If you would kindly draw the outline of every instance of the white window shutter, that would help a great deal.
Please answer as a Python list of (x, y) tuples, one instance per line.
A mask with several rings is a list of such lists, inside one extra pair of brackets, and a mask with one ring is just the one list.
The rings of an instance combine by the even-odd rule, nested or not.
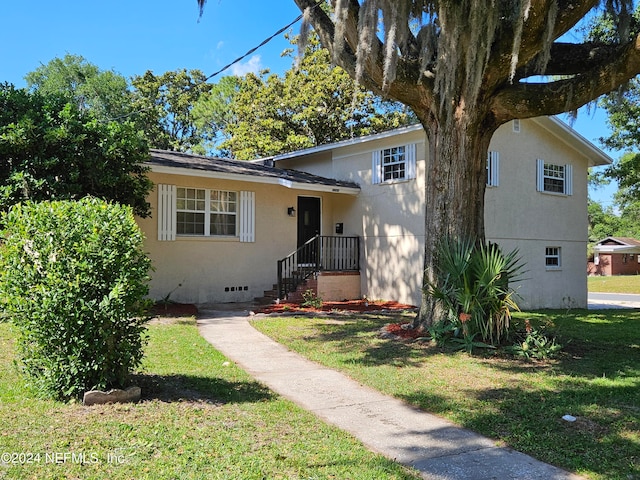
[(544, 160), (540, 159), (537, 159), (537, 191), (542, 192), (544, 191)]
[(382, 179), (381, 164), (381, 152), (378, 150), (372, 153), (372, 183), (377, 184), (381, 183)]
[(407, 154), (406, 159), (406, 169), (407, 179), (416, 179), (416, 143), (407, 145), (406, 150)]
[(488, 152), (487, 165), (487, 186), (495, 187), (499, 186), (499, 152), (495, 151)]
[(241, 242), (255, 242), (255, 192), (245, 191), (240, 191), (239, 237)]
[(158, 241), (175, 241), (176, 237), (176, 225), (177, 221), (176, 216), (176, 186), (159, 184), (158, 187), (158, 204), (157, 208), (158, 230)]
[(565, 172), (564, 170), (565, 178), (565, 189), (564, 193), (569, 196), (574, 194), (573, 193), (573, 172), (572, 165), (569, 164), (565, 165)]

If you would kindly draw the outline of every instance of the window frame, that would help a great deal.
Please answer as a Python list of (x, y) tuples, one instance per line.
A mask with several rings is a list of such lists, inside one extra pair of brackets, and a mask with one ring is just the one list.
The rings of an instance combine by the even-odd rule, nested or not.
[[(407, 179), (407, 146), (405, 145), (385, 148), (381, 150), (381, 159), (382, 181), (387, 182), (402, 181)], [(388, 167), (390, 171), (386, 171)]]
[[(405, 182), (412, 180), (416, 178), (416, 143), (410, 143), (408, 144), (402, 144), (385, 146), (372, 152), (372, 184), (389, 184)], [(387, 179), (386, 166), (401, 166), (403, 172), (403, 176), (394, 178), (390, 175)], [(394, 159), (394, 161), (386, 162), (384, 161), (389, 158)], [(402, 159), (397, 159), (402, 154)], [(403, 149), (403, 153), (397, 151)]]
[[(571, 164), (566, 164), (564, 165), (548, 162), (542, 159), (537, 159), (537, 191), (545, 194), (561, 196), (569, 196), (573, 195), (573, 168)], [(562, 190), (558, 191), (548, 188), (546, 185), (561, 181)], [(562, 177), (552, 174), (553, 171), (562, 173)]]
[[(562, 267), (562, 248), (558, 246), (545, 246), (545, 266), (546, 270), (560, 270)], [(550, 260), (555, 262), (550, 264)]]
[[(177, 186), (176, 191), (176, 236), (181, 237), (202, 237), (225, 238), (237, 238), (239, 235), (239, 192), (230, 190), (213, 189)], [(203, 214), (203, 233), (180, 233), (181, 225), (179, 219), (181, 213)], [(229, 234), (216, 234), (212, 233), (212, 226), (216, 223), (211, 220), (214, 215), (220, 215), (224, 217), (233, 217), (233, 233)], [(216, 211), (213, 207), (213, 202), (220, 201), (214, 199), (212, 193), (217, 192), (220, 197), (229, 197), (233, 195), (234, 201), (223, 201), (225, 206), (234, 205), (234, 211)], [(203, 202), (204, 206), (204, 210), (179, 207), (181, 199), (187, 202), (195, 200), (197, 208), (199, 202)], [(196, 195), (195, 199), (180, 196), (181, 190), (185, 192), (191, 191), (195, 191)], [(198, 199), (198, 192), (204, 192), (204, 199)], [(227, 224), (221, 224), (222, 227)]]

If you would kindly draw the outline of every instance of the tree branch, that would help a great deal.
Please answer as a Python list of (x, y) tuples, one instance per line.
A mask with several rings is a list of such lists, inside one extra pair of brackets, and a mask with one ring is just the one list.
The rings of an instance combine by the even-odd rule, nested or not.
[[(531, 5), (527, 21), (523, 25), (522, 38), (518, 54), (518, 68), (522, 69), (527, 65), (535, 65), (535, 61), (540, 53), (543, 42), (541, 40), (546, 33), (549, 9), (552, 2), (557, 0), (531, 0)], [(558, 10), (552, 33), (552, 41), (558, 38), (572, 28), (591, 10), (599, 4), (599, 0), (558, 0)], [(487, 74), (488, 78), (507, 78), (511, 69), (511, 58), (515, 33), (513, 29), (515, 22), (504, 27), (494, 43), (495, 46), (492, 53), (492, 58), (489, 63), (490, 70)]]
[(598, 43), (589, 42), (580, 44), (564, 43), (555, 43), (552, 47), (550, 54), (550, 59), (545, 70), (541, 71), (536, 68), (536, 57), (526, 66), (518, 70), (516, 78), (525, 78), (530, 76), (543, 75), (573, 75), (582, 73), (587, 70), (598, 68), (604, 63), (619, 55), (624, 46), (619, 45), (609, 45)]
[[(419, 74), (415, 61), (399, 58), (397, 65), (397, 76), (386, 91), (382, 90), (384, 75), (383, 43), (379, 41), (372, 57), (366, 60), (365, 69), (365, 75), (360, 79), (360, 83), (366, 88), (384, 97), (390, 97), (408, 105), (413, 108), (430, 106), (433, 96), (433, 81), (429, 78), (424, 79), (418, 86)], [(336, 27), (327, 13), (320, 8), (313, 8), (317, 3), (313, 0), (294, 0), (298, 7), (303, 11), (307, 8), (311, 8), (310, 15), (311, 21), (323, 47), (327, 48), (339, 65), (347, 71), (351, 77), (355, 79), (357, 60), (356, 55), (359, 36), (358, 31), (358, 19), (360, 6), (358, 0), (349, 0), (349, 7), (344, 32), (346, 44), (342, 51), (336, 52), (334, 46), (334, 42)]]
[(572, 78), (545, 83), (522, 83), (504, 88), (496, 94), (492, 101), (491, 109), (497, 117), (504, 121), (516, 118), (526, 118), (543, 115), (552, 115), (576, 109), (623, 84), (640, 73), (640, 34), (634, 42), (618, 47), (616, 54), (609, 57), (608, 62), (601, 62), (595, 67), (586, 66)]

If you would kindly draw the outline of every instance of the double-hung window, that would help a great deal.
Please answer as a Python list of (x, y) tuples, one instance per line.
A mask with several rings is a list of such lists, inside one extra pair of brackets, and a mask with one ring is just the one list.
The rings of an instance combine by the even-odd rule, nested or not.
[(255, 193), (248, 191), (233, 191), (210, 189), (179, 187), (172, 185), (158, 185), (158, 239), (162, 241), (173, 241), (179, 236), (228, 237), (238, 237), (241, 242), (255, 242)]
[(416, 178), (416, 144), (403, 145), (386, 148), (380, 150), (374, 151), (372, 156), (373, 172), (373, 184), (399, 182)]
[(176, 233), (182, 235), (227, 236), (236, 236), (237, 226), (237, 192), (216, 190), (190, 188), (178, 187), (176, 193), (176, 212), (177, 216)]
[(548, 163), (538, 158), (537, 163), (537, 190), (541, 192), (565, 195), (573, 195), (572, 166), (568, 164), (566, 165), (561, 165)]
[(561, 247), (545, 247), (545, 265), (547, 269), (559, 269), (561, 266)]
[(406, 179), (407, 168), (406, 163), (406, 146), (400, 146), (398, 147), (388, 148), (382, 150), (382, 159), (383, 181), (398, 180)]

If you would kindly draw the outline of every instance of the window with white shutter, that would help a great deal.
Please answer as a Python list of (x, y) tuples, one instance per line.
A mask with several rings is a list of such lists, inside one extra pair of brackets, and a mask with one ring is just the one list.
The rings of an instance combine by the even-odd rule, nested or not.
[(158, 241), (173, 241), (178, 236), (231, 237), (238, 237), (241, 242), (255, 242), (255, 192), (243, 191), (239, 192), (222, 190), (179, 187), (172, 185), (158, 185)]
[(375, 151), (372, 154), (372, 184), (388, 183), (392, 183), (396, 181), (404, 181), (416, 178), (416, 144), (408, 144)]
[(560, 165), (547, 163), (541, 159), (537, 159), (537, 191), (547, 193), (559, 194), (568, 196), (573, 195), (573, 179), (572, 164)]

